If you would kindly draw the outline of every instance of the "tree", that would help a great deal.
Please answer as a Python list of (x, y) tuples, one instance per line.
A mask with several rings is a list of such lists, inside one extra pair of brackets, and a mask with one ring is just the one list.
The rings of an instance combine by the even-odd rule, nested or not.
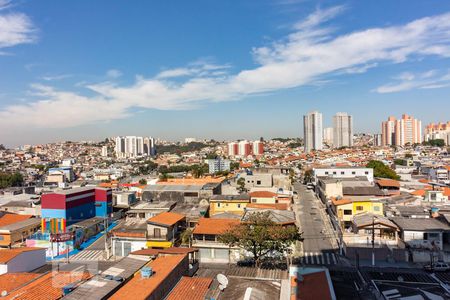
[(305, 184), (311, 182), (312, 182), (313, 178), (313, 173), (312, 169), (309, 169), (305, 171), (304, 176), (304, 182)]
[(188, 245), (186, 246), (191, 247), (191, 243), (192, 233), (193, 232), (192, 229), (188, 228), (182, 232), (180, 236), (181, 240), (181, 243), (184, 245)]
[(231, 162), (230, 164), (230, 168), (232, 171), (235, 170), (239, 169), (240, 165), (240, 163), (238, 162)]
[(240, 177), (237, 181), (237, 185), (238, 185), (241, 192), (243, 192), (245, 189), (245, 179), (244, 177)]
[(147, 185), (147, 180), (143, 178), (139, 180), (139, 184), (143, 185)]
[(0, 173), (0, 188), (5, 188), (9, 187), (22, 186), (24, 181), (23, 177), (20, 173), (16, 172), (17, 173)]
[(394, 164), (397, 165), (405, 166), (407, 165), (407, 161), (403, 159), (394, 159)]
[(390, 168), (380, 161), (372, 160), (365, 166), (368, 168), (370, 168), (374, 169), (374, 176), (376, 177), (383, 178), (387, 178), (397, 180), (401, 179), (399, 178), (401, 177), (397, 175), (395, 171)]
[(296, 226), (292, 225), (285, 227), (277, 224), (270, 219), (270, 212), (257, 212), (252, 214), (244, 221), (238, 225), (231, 227), (223, 234), (219, 238), (220, 241), (232, 247), (236, 246), (253, 254), (253, 261), (258, 265), (259, 260), (268, 254), (279, 253), (284, 254), (287, 250), (294, 242), (303, 240)]
[(435, 139), (433, 140), (425, 141), (424, 140), (423, 145), (425, 145), (437, 147), (443, 147), (445, 146), (445, 142), (444, 139)]

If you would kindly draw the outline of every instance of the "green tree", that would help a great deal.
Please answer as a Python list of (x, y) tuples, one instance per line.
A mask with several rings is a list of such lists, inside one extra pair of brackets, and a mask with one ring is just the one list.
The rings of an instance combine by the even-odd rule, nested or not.
[(192, 235), (192, 229), (188, 228), (182, 232), (180, 236), (181, 240), (181, 243), (184, 245), (188, 245), (186, 246), (191, 247)]
[(24, 181), (23, 176), (19, 173), (18, 172), (14, 173), (9, 173), (4, 172), (0, 173), (0, 188), (14, 187), (18, 186), (22, 186)]
[(254, 262), (258, 265), (260, 259), (269, 254), (275, 252), (283, 254), (297, 241), (302, 241), (302, 237), (297, 228), (293, 225), (284, 227), (273, 222), (270, 218), (270, 212), (258, 212), (252, 214), (243, 222), (238, 225), (231, 227), (223, 234), (219, 238), (220, 241), (232, 247), (238, 247), (252, 253)]
[(397, 175), (395, 171), (390, 168), (380, 161), (372, 160), (366, 165), (367, 168), (371, 168), (374, 169), (374, 176), (380, 178), (387, 178), (397, 180), (401, 179), (399, 178), (401, 177)]
[(147, 180), (143, 178), (139, 180), (139, 184), (143, 185), (147, 185)]
[(445, 141), (442, 139), (433, 139), (435, 140), (424, 141), (423, 144), (424, 145), (432, 146), (437, 147), (444, 147), (445, 145)]
[(394, 164), (397, 165), (405, 166), (407, 165), (407, 161), (403, 159), (394, 159)]
[(237, 185), (239, 186), (239, 190), (242, 192), (245, 191), (245, 179), (244, 177), (240, 177), (237, 181)]
[(240, 163), (238, 162), (231, 162), (230, 164), (230, 168), (233, 172), (233, 170), (238, 170), (240, 166)]

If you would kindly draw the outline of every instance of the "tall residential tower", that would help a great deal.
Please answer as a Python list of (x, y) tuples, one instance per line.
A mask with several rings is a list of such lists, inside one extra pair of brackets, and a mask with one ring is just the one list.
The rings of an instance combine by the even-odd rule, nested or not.
[(322, 137), (323, 133), (322, 118), (322, 114), (317, 111), (313, 111), (303, 116), (304, 136), (305, 152), (309, 152), (312, 150), (322, 150), (323, 146), (323, 139)]
[(353, 121), (352, 116), (342, 112), (338, 112), (333, 118), (333, 146), (337, 148), (344, 147), (349, 147), (353, 146)]

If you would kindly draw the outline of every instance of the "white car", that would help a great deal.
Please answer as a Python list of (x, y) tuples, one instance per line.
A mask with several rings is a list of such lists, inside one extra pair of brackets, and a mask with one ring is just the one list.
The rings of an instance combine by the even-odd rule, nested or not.
[(432, 265), (430, 264), (424, 266), (424, 269), (428, 271), (442, 272), (446, 272), (450, 270), (450, 265), (446, 263), (441, 262), (437, 262)]

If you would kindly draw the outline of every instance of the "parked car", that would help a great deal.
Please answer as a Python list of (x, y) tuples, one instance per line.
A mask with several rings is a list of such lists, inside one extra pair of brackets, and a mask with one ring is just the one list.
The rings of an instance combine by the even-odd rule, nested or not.
[(314, 185), (312, 183), (308, 183), (307, 185), (307, 189), (311, 190), (314, 189)]
[(424, 269), (428, 271), (441, 272), (446, 272), (450, 271), (450, 265), (446, 263), (442, 262), (437, 262), (432, 265), (430, 264), (424, 266)]

